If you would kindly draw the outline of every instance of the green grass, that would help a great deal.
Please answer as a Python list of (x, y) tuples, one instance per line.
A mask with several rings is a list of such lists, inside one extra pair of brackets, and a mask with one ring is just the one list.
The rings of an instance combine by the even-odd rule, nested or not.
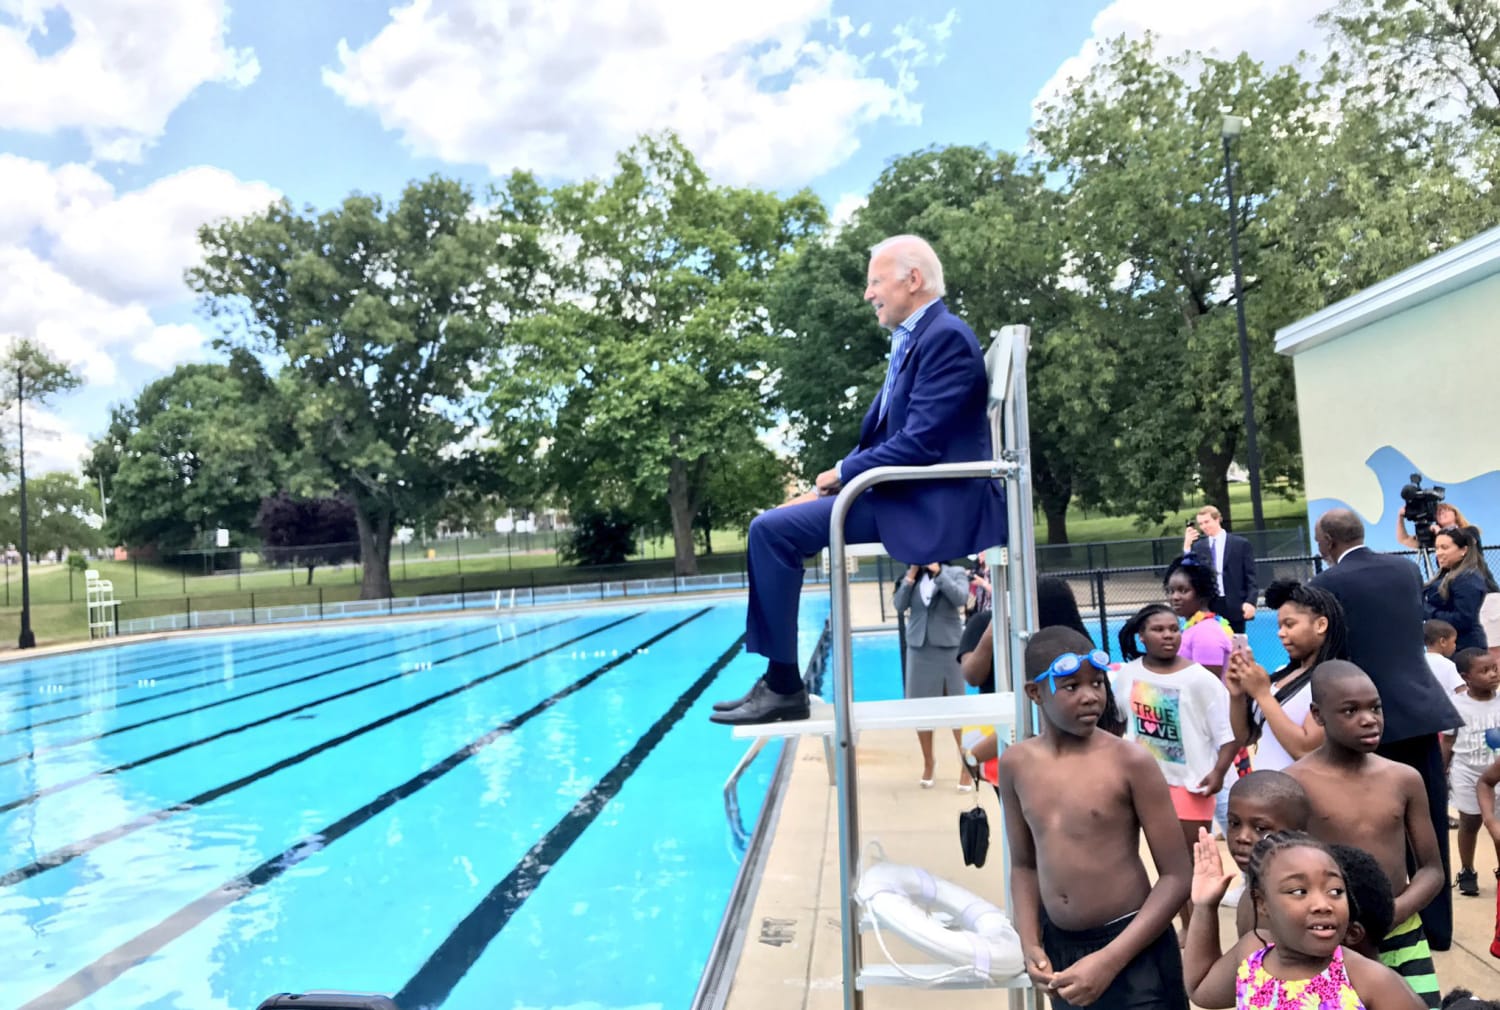
[[(1190, 506), (1167, 515), (1163, 522), (1141, 527), (1134, 516), (1114, 517), (1088, 514), (1077, 508), (1070, 508), (1068, 515), (1068, 534), (1070, 542), (1077, 544), (1165, 537), (1181, 537), (1186, 521), (1193, 517), (1204, 502), (1200, 493)], [(1306, 498), (1299, 488), (1292, 498), (1284, 497), (1279, 489), (1264, 487), (1262, 491), (1263, 512), (1268, 525), (1275, 527), (1294, 525), (1306, 519)], [(1229, 493), (1232, 514), (1236, 527), (1242, 531), (1252, 527), (1249, 484), (1230, 484)], [(1039, 543), (1045, 543), (1045, 521), (1037, 515)]]

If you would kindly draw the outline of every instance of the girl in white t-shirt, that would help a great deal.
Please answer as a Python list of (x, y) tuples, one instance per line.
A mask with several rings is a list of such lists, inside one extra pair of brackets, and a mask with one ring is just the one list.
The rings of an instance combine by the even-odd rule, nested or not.
[[(1218, 677), (1201, 665), (1178, 655), (1182, 634), (1175, 613), (1163, 604), (1145, 606), (1125, 624), (1118, 637), (1122, 656), (1128, 661), (1115, 675), (1115, 694), (1126, 714), (1126, 737), (1144, 746), (1164, 773), (1184, 836), (1184, 846), (1190, 853), (1200, 828), (1208, 827), (1214, 814), (1214, 802), (1239, 747), (1230, 723), (1228, 691)], [(1190, 903), (1182, 909), (1183, 926), (1187, 925), (1191, 911)]]
[(1288, 663), (1274, 674), (1268, 674), (1247, 649), (1232, 654), (1226, 668), (1226, 683), (1232, 696), (1231, 719), (1237, 736), (1257, 744), (1251, 765), (1257, 770), (1281, 771), (1323, 744), (1324, 730), (1310, 715), (1312, 669), (1325, 660), (1348, 658), (1345, 620), (1340, 603), (1330, 592), (1292, 580), (1280, 580), (1266, 588), (1266, 604), (1277, 612), (1279, 638), (1289, 657)]

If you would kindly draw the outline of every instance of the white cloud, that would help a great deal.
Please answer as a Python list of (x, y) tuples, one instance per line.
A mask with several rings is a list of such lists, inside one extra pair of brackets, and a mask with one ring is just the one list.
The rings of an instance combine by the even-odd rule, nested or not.
[[(32, 476), (55, 471), (81, 472), (81, 462), (88, 452), (90, 439), (66, 420), (49, 410), (28, 404), (25, 413), (26, 439), (26, 461), (28, 474)], [(7, 426), (13, 426), (14, 416), (6, 418)]]
[(0, 154), (0, 278), (0, 336), (13, 334), (34, 339), (80, 370), (89, 386), (109, 387), (117, 381), (117, 362), (125, 355), (162, 370), (201, 354), (206, 340), (196, 327), (182, 324), (158, 325), (151, 310), (180, 304), (190, 297), (181, 275), (197, 258), (196, 232), (201, 223), (256, 212), (278, 197), (276, 191), (261, 183), (246, 183), (219, 169), (198, 166), (157, 180), (143, 189), (117, 194), (111, 184), (86, 166), (57, 166)]
[[(144, 148), (161, 136), (171, 113), (196, 89), (207, 82), (243, 87), (256, 77), (260, 69), (252, 51), (226, 45), (228, 7), (224, 0), (0, 0), (0, 16), (9, 15), (9, 23), (0, 22), (0, 128), (49, 134), (62, 130), (80, 130), (89, 142), (95, 159), (138, 161)], [(42, 53), (48, 12), (63, 13), (73, 36), (56, 52)]]
[(1277, 66), (1293, 62), (1303, 50), (1314, 55), (1328, 51), (1325, 37), (1313, 20), (1328, 3), (1313, 3), (1308, 0), (1244, 0), (1238, 3), (1204, 3), (1200, 0), (1113, 0), (1092, 20), (1091, 35), (1076, 54), (1064, 61), (1037, 94), (1034, 105), (1042, 103), (1066, 89), (1069, 79), (1082, 79), (1098, 61), (1098, 46), (1122, 35), (1136, 40), (1149, 32), (1157, 39), (1157, 52), (1170, 55), (1193, 49), (1230, 59), (1242, 51), (1267, 64)]
[(850, 224), (855, 213), (867, 206), (868, 200), (866, 194), (857, 192), (849, 192), (841, 195), (834, 204), (830, 212), (830, 223), (834, 230), (841, 230)]
[(943, 42), (953, 28), (953, 14), (937, 25), (905, 24), (879, 56), (851, 49), (852, 41), (868, 39), (870, 26), (831, 16), (831, 0), (767, 0), (729, 14), (697, 0), (647, 0), (606, 5), (590, 0), (413, 0), (391, 11), (391, 20), (375, 37), (359, 47), (340, 41), (338, 68), (324, 69), (323, 81), (353, 107), (372, 110), (417, 153), (454, 162), (481, 163), (500, 174), (521, 166), (545, 174), (603, 174), (611, 168), (613, 155), (642, 133), (674, 128), (717, 179), (770, 185), (805, 182), (843, 162), (858, 148), (858, 131), (874, 122), (919, 123), (922, 108), (913, 100), (917, 67), (940, 59)]

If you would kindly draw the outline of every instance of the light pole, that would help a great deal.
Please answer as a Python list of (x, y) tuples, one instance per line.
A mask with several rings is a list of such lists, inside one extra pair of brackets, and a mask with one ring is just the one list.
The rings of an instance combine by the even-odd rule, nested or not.
[(17, 366), (17, 379), (18, 441), (19, 467), (19, 547), (21, 571), (21, 586), (22, 596), (18, 648), (23, 649), (34, 648), (36, 644), (35, 635), (31, 626), (28, 553), (28, 514), (24, 446), (24, 367)]
[(1235, 196), (1231, 155), (1231, 141), (1240, 135), (1245, 125), (1245, 118), (1226, 114), (1222, 122), (1221, 134), (1224, 156), (1234, 281), (1245, 428), (1247, 440), (1248, 467), (1254, 528), (1259, 532), (1265, 529), (1260, 486), (1260, 465), (1254, 409), (1248, 337), (1244, 303), (1243, 281), (1238, 232), (1238, 209)]

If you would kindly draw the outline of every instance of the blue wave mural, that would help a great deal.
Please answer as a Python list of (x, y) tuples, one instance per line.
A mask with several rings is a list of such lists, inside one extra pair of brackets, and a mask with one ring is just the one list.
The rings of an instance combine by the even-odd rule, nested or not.
[[(1486, 544), (1500, 543), (1500, 470), (1491, 471), (1462, 482), (1449, 481), (1440, 473), (1427, 473), (1396, 448), (1385, 446), (1370, 454), (1365, 465), (1377, 478), (1381, 491), (1382, 511), (1375, 517), (1355, 510), (1366, 524), (1367, 545), (1376, 550), (1401, 550), (1395, 536), (1395, 514), (1403, 504), (1399, 490), (1409, 482), (1412, 473), (1421, 473), (1424, 488), (1434, 484), (1446, 487), (1446, 500), (1456, 506), (1471, 524), (1480, 527)], [(1336, 508), (1351, 508), (1350, 504), (1335, 498), (1319, 498), (1308, 503), (1309, 530), (1324, 513)]]

